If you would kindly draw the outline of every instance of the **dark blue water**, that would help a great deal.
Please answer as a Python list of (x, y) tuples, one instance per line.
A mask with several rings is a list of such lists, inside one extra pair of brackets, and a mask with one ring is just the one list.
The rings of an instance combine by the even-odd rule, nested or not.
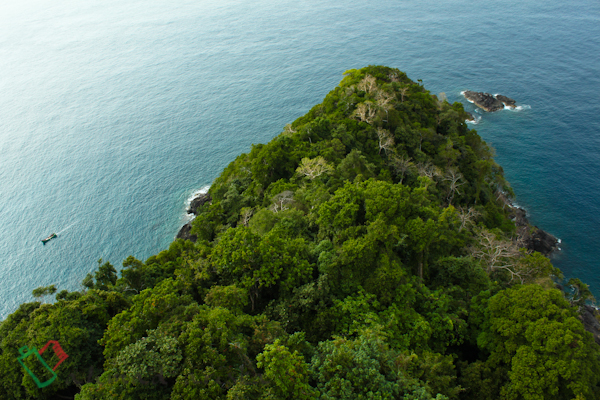
[[(30, 0), (0, 7), (0, 319), (22, 302), (32, 300), (31, 289), (55, 283), (60, 288), (75, 289), (100, 257), (117, 265), (130, 254), (143, 259), (167, 247), (185, 220), (186, 201), (194, 191), (210, 183), (227, 164), (253, 143), (265, 143), (280, 132), (285, 124), (304, 114), (341, 80), (343, 71), (377, 63), (399, 68), (434, 92), (445, 92), (451, 101), (465, 102), (459, 92), (466, 89), (506, 94), (528, 108), (485, 115), (474, 128), (496, 149), (497, 158), (517, 194), (517, 202), (529, 211), (531, 221), (562, 239), (562, 250), (553, 261), (569, 276), (577, 276), (591, 284), (595, 293), (600, 295), (600, 251), (595, 241), (600, 237), (600, 132), (598, 95), (600, 91), (600, 5), (596, 0), (475, 2), (403, 1), (200, 1)], [(60, 236), (44, 246), (39, 240), (56, 231)]]

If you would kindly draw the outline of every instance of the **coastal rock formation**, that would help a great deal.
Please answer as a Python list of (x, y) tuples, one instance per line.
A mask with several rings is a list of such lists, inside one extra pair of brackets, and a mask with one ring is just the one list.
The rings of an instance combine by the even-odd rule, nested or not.
[(531, 251), (537, 251), (548, 257), (553, 251), (557, 249), (558, 239), (552, 235), (540, 229), (536, 226), (532, 226), (529, 222), (526, 216), (526, 211), (507, 202), (507, 206), (511, 208), (510, 216), (514, 221), (517, 228), (517, 234), (521, 242), (521, 245)]
[[(531, 226), (526, 216), (526, 210), (512, 205), (507, 199), (503, 199), (511, 210), (510, 215), (513, 219), (517, 228), (518, 235), (521, 239), (521, 244), (529, 250), (536, 251), (548, 256), (557, 248), (558, 240), (552, 235), (540, 229), (536, 226)], [(579, 309), (579, 317), (583, 324), (585, 329), (593, 335), (595, 341), (600, 345), (600, 311), (589, 305), (582, 305)], [(562, 291), (566, 289), (561, 285), (557, 284), (556, 288)]]
[(580, 318), (585, 328), (588, 332), (592, 333), (596, 342), (600, 345), (600, 312), (595, 308), (589, 305), (583, 305), (580, 310)]
[(488, 112), (492, 112), (503, 109), (505, 105), (512, 108), (515, 108), (516, 101), (512, 99), (502, 95), (496, 95), (494, 96), (488, 93), (481, 92), (467, 91), (462, 92), (466, 99), (472, 102), (479, 107)]
[(190, 223), (185, 224), (179, 231), (176, 236), (176, 239), (191, 240), (189, 241), (196, 242), (197, 238), (197, 236), (191, 234), (191, 230), (192, 226), (190, 221)]
[(530, 233), (525, 242), (527, 248), (531, 250), (537, 251), (547, 256), (557, 249), (557, 245), (558, 241), (556, 237), (540, 229), (536, 226), (533, 227), (533, 232)]
[[(203, 205), (212, 201), (211, 195), (208, 193), (202, 193), (197, 196), (190, 202), (190, 206), (188, 210), (187, 209), (188, 214), (192, 214), (196, 215), (199, 208), (203, 206)], [(191, 234), (191, 230), (192, 226), (190, 222), (181, 227), (175, 238), (180, 239), (189, 240), (196, 243), (197, 236)]]
[(515, 108), (516, 106), (516, 101), (508, 97), (499, 94), (494, 96), (496, 99), (504, 103), (504, 105), (511, 108)]
[(190, 208), (186, 211), (191, 214), (197, 215), (197, 209), (202, 206), (206, 203), (212, 201), (211, 195), (208, 193), (203, 193), (201, 194), (200, 194), (192, 200), (190, 204)]

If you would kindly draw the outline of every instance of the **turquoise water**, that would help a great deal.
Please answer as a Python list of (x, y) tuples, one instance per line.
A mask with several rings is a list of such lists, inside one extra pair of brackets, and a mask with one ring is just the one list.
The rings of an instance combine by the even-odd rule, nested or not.
[[(118, 266), (130, 254), (142, 260), (167, 247), (186, 220), (186, 201), (194, 191), (210, 183), (231, 160), (255, 143), (265, 143), (280, 132), (285, 124), (304, 114), (341, 80), (343, 71), (376, 63), (397, 67), (435, 93), (445, 91), (450, 101), (462, 101), (470, 111), (474, 109), (459, 93), (466, 89), (505, 94), (527, 108), (484, 115), (474, 128), (496, 149), (497, 158), (517, 194), (517, 202), (528, 210), (531, 221), (562, 239), (562, 250), (553, 261), (569, 276), (579, 276), (600, 295), (600, 252), (595, 240), (600, 237), (600, 123), (600, 77), (600, 4), (595, 0), (555, 1), (451, 1), (326, 1), (197, 1), (31, 0), (0, 6), (0, 319), (31, 297), (33, 288), (52, 284), (74, 290), (100, 257)], [(39, 240), (56, 231), (59, 237), (43, 246)]]

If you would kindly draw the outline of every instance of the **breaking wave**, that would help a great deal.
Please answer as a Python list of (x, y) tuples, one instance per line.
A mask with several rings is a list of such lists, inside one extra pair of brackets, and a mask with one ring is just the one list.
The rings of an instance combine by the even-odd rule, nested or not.
[(523, 110), (527, 110), (531, 109), (531, 106), (529, 105), (522, 105), (514, 107), (515, 108), (504, 105), (504, 110), (512, 111), (514, 112), (518, 112)]
[(187, 223), (194, 219), (195, 215), (193, 213), (189, 213), (188, 210), (190, 209), (191, 203), (195, 198), (202, 194), (206, 194), (208, 191), (211, 185), (207, 185), (195, 191), (186, 199), (185, 204), (185, 214), (184, 219), (185, 223)]

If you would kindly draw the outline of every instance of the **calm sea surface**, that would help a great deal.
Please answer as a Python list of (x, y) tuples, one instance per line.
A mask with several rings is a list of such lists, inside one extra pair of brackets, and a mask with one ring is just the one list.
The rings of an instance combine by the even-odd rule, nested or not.
[[(435, 93), (445, 92), (450, 101), (460, 101), (475, 110), (459, 93), (464, 89), (501, 93), (516, 99), (523, 109), (482, 115), (474, 127), (496, 150), (496, 158), (517, 193), (517, 202), (528, 210), (532, 222), (562, 239), (562, 250), (553, 260), (568, 277), (576, 276), (591, 284), (596, 295), (600, 295), (600, 101), (600, 4), (597, 0), (443, 1), (321, 1), (85, 0), (23, 0), (0, 3), (0, 320), (24, 301), (32, 301), (32, 289), (55, 283), (59, 289), (75, 290), (100, 257), (119, 267), (128, 254), (143, 260), (167, 247), (186, 220), (186, 201), (193, 192), (209, 184), (231, 160), (255, 143), (265, 143), (282, 131), (283, 126), (305, 113), (341, 80), (343, 71), (376, 63), (397, 67)], [(39, 240), (56, 231), (59, 237), (43, 246)]]

